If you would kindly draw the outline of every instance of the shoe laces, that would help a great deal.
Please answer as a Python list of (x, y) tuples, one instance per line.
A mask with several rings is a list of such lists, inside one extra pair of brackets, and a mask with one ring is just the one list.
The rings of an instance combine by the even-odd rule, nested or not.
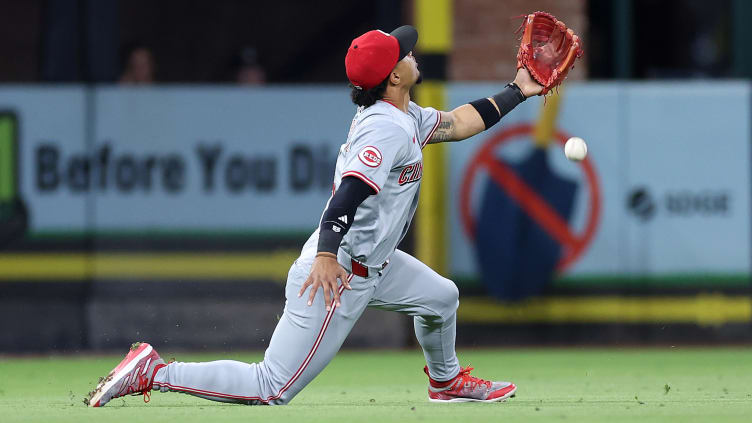
[(459, 373), (456, 378), (457, 382), (455, 382), (474, 389), (479, 385), (486, 385), (489, 389), (492, 386), (492, 382), (470, 375), (470, 373), (474, 368), (470, 366), (466, 366), (468, 367), (461, 368)]
[(135, 385), (129, 385), (124, 395), (136, 395), (143, 394), (143, 399), (146, 404), (150, 401), (151, 393), (151, 384), (149, 378), (144, 375), (138, 375), (137, 378), (138, 383)]

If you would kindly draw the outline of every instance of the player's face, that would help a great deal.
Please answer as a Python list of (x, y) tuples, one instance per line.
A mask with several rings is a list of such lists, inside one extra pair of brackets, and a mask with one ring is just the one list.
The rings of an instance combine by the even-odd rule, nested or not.
[(411, 51), (398, 63), (395, 70), (399, 73), (401, 78), (404, 78), (405, 82), (408, 87), (412, 87), (413, 85), (418, 84), (422, 81), (422, 77), (418, 68), (417, 62)]

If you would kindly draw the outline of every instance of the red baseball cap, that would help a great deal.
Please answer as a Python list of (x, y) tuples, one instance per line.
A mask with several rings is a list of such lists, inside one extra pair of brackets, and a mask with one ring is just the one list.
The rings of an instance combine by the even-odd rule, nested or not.
[(356, 88), (368, 90), (383, 82), (397, 63), (405, 57), (415, 46), (418, 36), (417, 30), (409, 25), (404, 25), (389, 33), (378, 30), (373, 30), (366, 33), (353, 40), (348, 50), (345, 60), (346, 72), (349, 80)]

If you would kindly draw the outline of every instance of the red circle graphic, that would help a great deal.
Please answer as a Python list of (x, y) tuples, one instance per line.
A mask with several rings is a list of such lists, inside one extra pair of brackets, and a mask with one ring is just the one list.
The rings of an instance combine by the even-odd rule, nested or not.
[[(508, 128), (495, 134), (481, 146), (468, 163), (460, 188), (460, 215), (466, 235), (471, 239), (475, 239), (476, 227), (475, 219), (470, 209), (470, 199), (473, 182), (479, 170), (484, 169), (494, 183), (498, 184), (520, 208), (542, 227), (549, 235), (564, 247), (564, 252), (557, 266), (557, 271), (563, 271), (572, 264), (582, 254), (593, 238), (600, 218), (600, 190), (595, 171), (589, 156), (579, 163), (584, 173), (589, 189), (589, 209), (585, 227), (581, 234), (573, 233), (564, 219), (507, 166), (494, 160), (494, 148), (517, 137), (533, 134), (534, 126), (530, 124), (519, 124)], [(559, 144), (564, 145), (570, 136), (564, 132), (556, 130), (553, 137)]]

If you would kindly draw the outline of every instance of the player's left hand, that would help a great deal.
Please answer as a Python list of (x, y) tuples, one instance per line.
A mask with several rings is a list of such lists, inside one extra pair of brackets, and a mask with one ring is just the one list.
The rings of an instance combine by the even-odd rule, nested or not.
[(525, 97), (529, 97), (541, 94), (543, 86), (537, 83), (531, 76), (528, 70), (523, 67), (523, 68), (518, 69), (514, 82), (520, 89)]
[(311, 287), (308, 302), (308, 306), (312, 305), (318, 289), (322, 288), (327, 312), (330, 311), (333, 303), (340, 307), (340, 302), (339, 287), (337, 282), (338, 278), (343, 284), (345, 289), (352, 290), (347, 279), (347, 273), (344, 269), (338, 262), (335, 256), (332, 253), (332, 258), (327, 255), (316, 256), (309, 276), (299, 291), (298, 297), (301, 297), (309, 286)]

